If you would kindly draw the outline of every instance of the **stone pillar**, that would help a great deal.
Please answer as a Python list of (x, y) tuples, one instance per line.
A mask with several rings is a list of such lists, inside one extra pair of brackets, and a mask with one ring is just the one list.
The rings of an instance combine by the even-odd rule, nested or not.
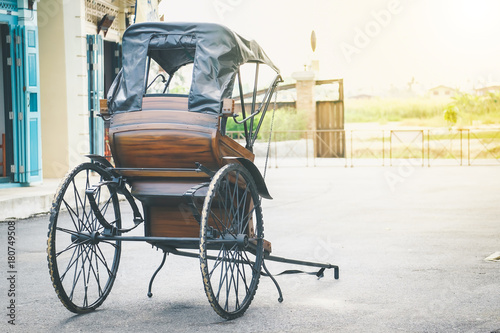
[(297, 97), (296, 104), (297, 110), (302, 110), (306, 112), (308, 116), (308, 130), (316, 130), (316, 103), (314, 94), (315, 80), (315, 71), (300, 71), (292, 74), (292, 76), (296, 81), (296, 89)]

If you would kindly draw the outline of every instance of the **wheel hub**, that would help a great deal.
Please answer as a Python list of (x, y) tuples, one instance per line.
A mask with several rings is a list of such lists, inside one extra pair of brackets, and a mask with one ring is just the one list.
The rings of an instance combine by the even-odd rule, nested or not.
[(249, 243), (248, 236), (245, 234), (238, 234), (236, 240), (237, 244), (240, 249), (244, 249), (248, 247)]
[(94, 245), (98, 244), (99, 242), (98, 236), (100, 235), (98, 231), (94, 231), (90, 233), (83, 233), (81, 232), (77, 234), (73, 234), (71, 235), (71, 239), (72, 243), (76, 243), (81, 244), (90, 243)]

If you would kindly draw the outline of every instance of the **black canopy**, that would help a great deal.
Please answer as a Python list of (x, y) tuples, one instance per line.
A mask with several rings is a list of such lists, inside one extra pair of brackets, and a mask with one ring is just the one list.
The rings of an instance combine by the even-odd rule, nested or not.
[(279, 73), (278, 69), (254, 40), (247, 40), (225, 27), (217, 24), (201, 23), (179, 23), (147, 22), (133, 25), (126, 30), (123, 36), (123, 67), (110, 88), (107, 98), (110, 113), (141, 110), (142, 100), (145, 90), (147, 59), (148, 54), (153, 59), (171, 76), (182, 65), (193, 63), (193, 74), (191, 88), (189, 94), (188, 105), (189, 111), (219, 113), (221, 109), (221, 103), (224, 98), (231, 98), (236, 73), (240, 65), (249, 62), (265, 63)]

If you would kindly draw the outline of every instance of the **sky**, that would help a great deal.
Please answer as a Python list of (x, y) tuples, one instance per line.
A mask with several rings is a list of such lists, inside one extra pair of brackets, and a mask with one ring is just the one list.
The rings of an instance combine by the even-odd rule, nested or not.
[[(414, 87), (428, 89), (442, 84), (464, 90), (494, 84), (500, 84), (500, 0), (310, 0), (306, 1), (290, 0), (163, 0), (159, 8), (165, 12), (165, 21), (214, 22), (224, 24), (244, 37), (256, 40), (280, 69), (286, 80), (293, 82), (291, 78), (293, 72), (300, 71), (314, 58), (320, 61), (320, 79), (343, 78), (346, 91), (351, 94), (362, 93), (375, 94), (393, 87), (406, 90), (410, 81), (415, 81)], [(313, 54), (309, 38), (313, 29), (317, 37), (317, 48)]]

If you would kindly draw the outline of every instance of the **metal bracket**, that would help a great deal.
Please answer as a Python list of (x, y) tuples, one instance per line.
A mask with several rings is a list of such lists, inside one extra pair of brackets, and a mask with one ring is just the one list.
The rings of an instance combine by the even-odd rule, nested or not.
[(196, 171), (199, 172), (203, 172), (208, 175), (208, 176), (212, 178), (212, 177), (217, 173), (207, 168), (200, 163), (199, 162), (195, 162), (197, 168)]
[(190, 208), (193, 215), (193, 216), (198, 223), (201, 223), (201, 216), (197, 207), (196, 208), (195, 199), (195, 193), (200, 189), (209, 185), (209, 183), (201, 183), (191, 188), (183, 194), (183, 198), (185, 199), (186, 203), (189, 207)]

